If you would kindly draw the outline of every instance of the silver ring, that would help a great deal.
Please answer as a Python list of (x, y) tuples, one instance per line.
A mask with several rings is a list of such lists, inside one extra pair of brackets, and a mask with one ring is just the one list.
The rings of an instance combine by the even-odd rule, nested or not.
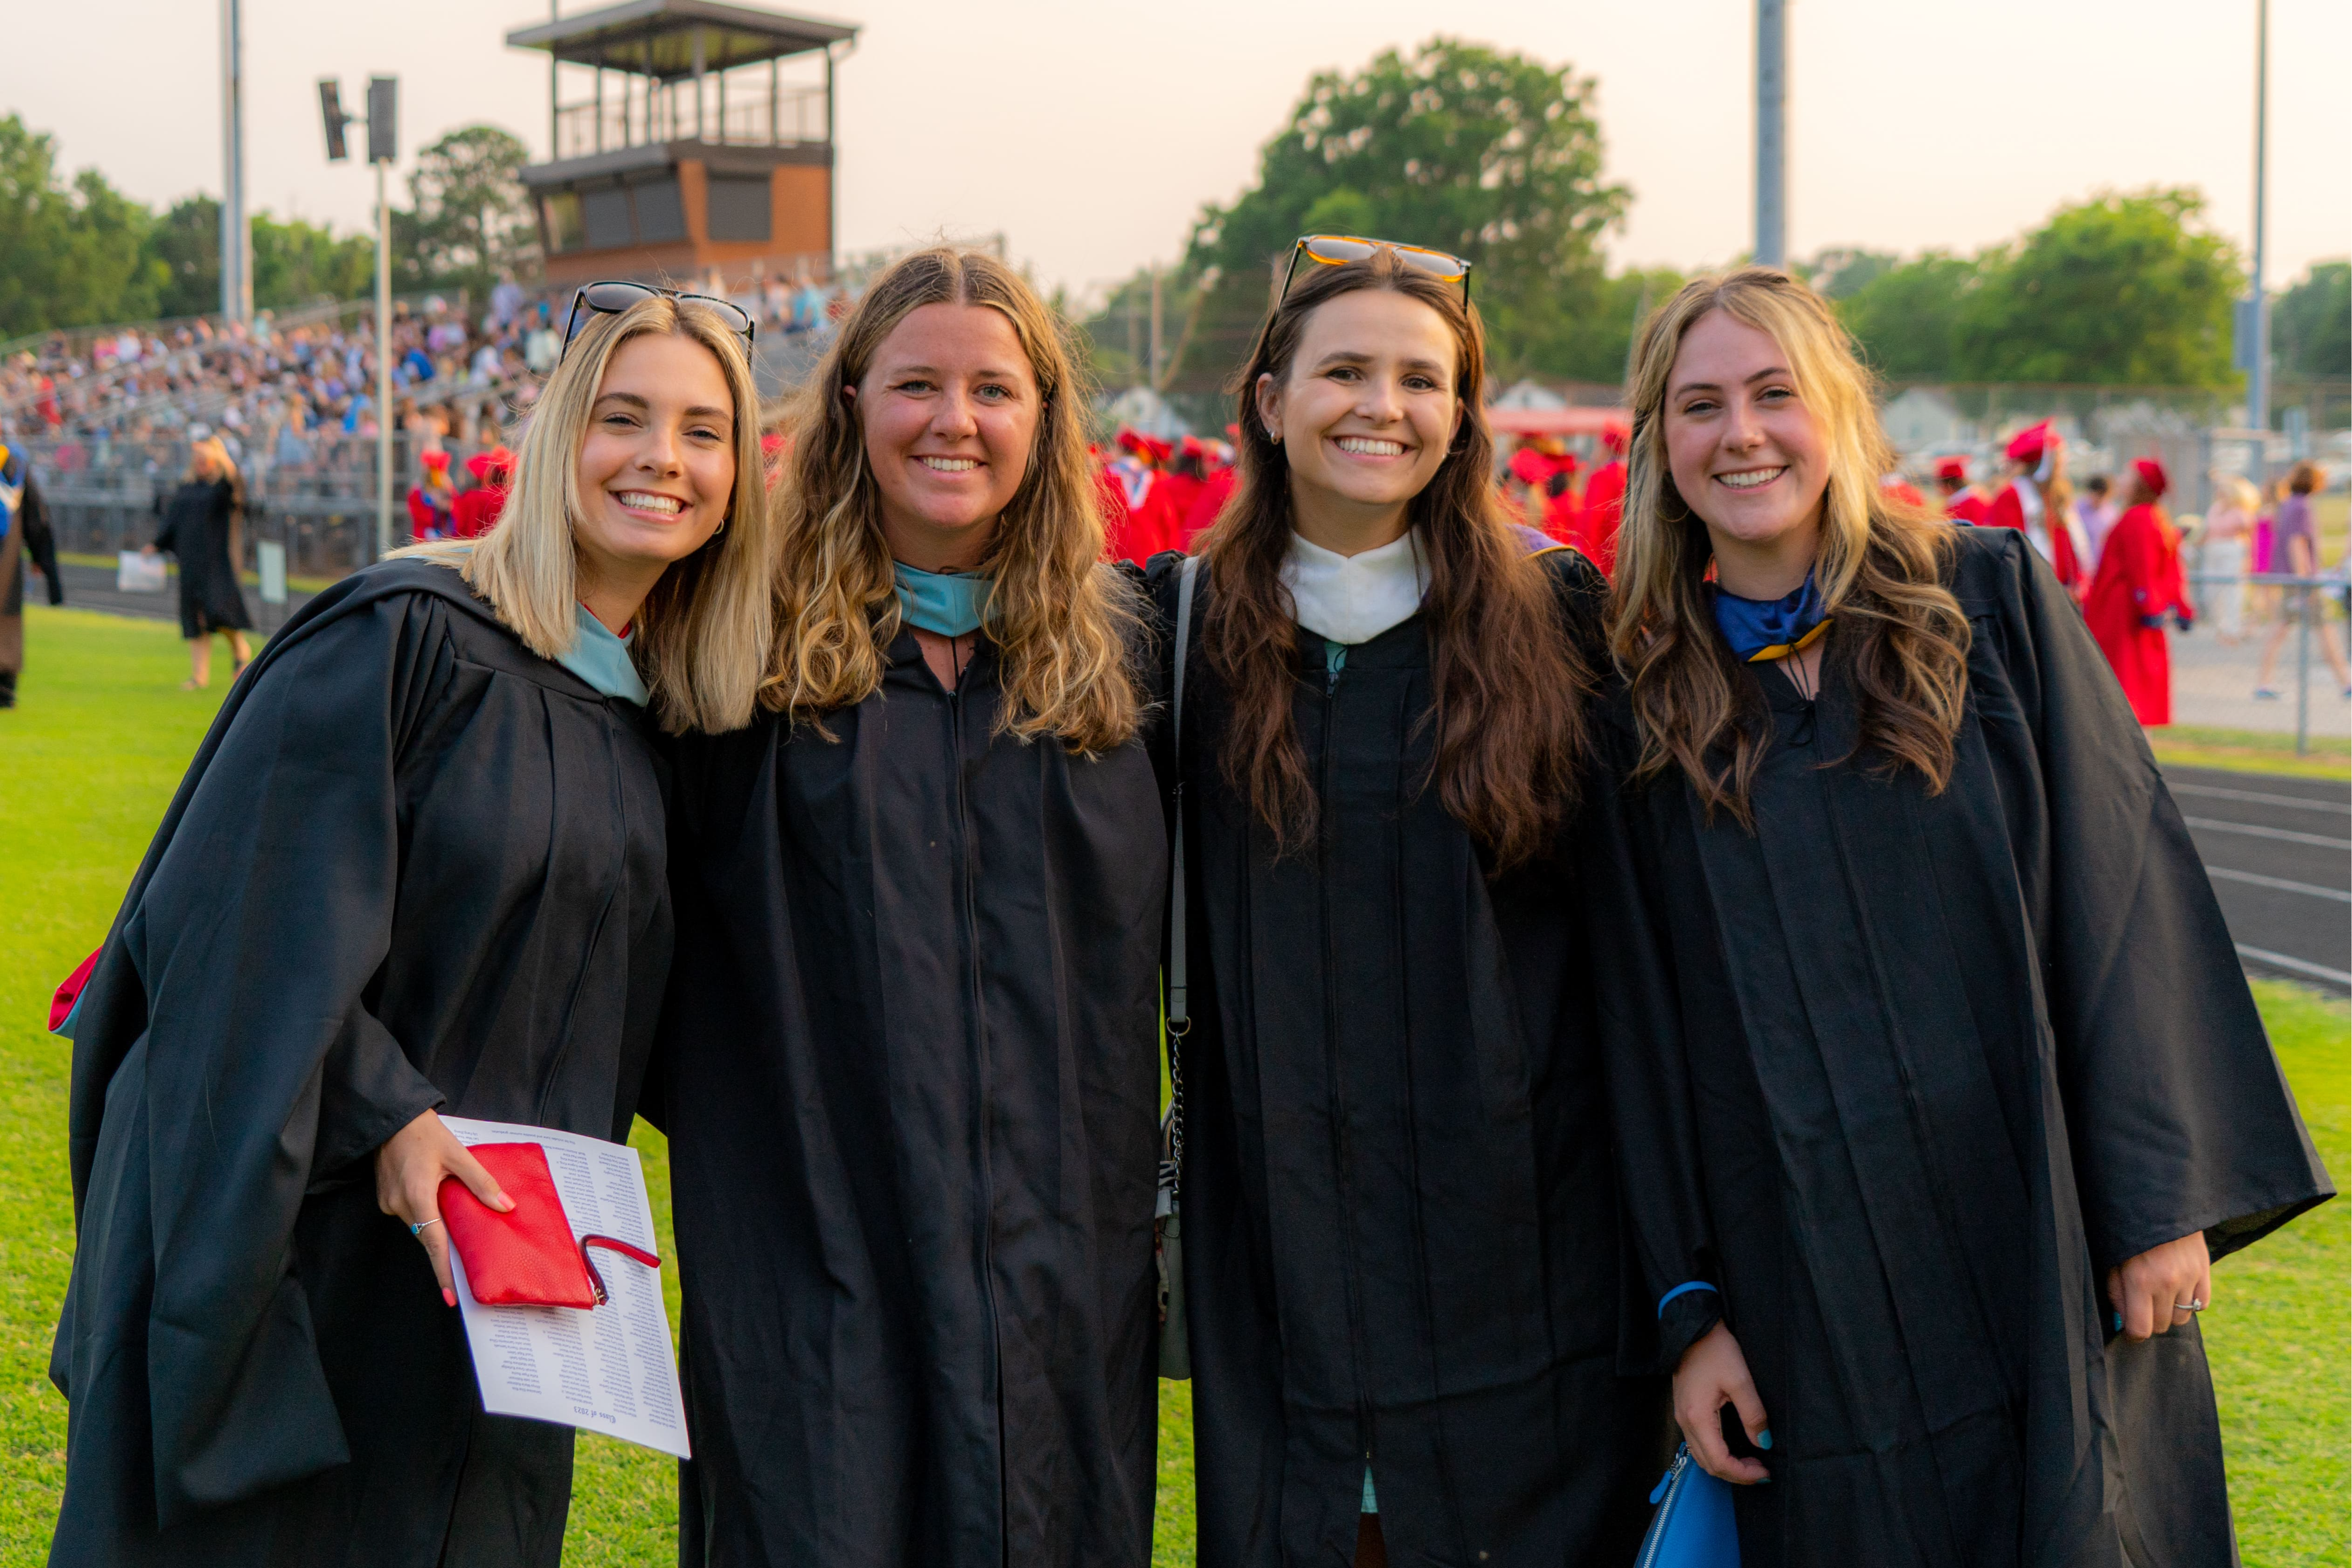
[(2200, 1300), (2194, 1300), (2188, 1303), (2174, 1303), (2174, 1310), (2192, 1313), (2201, 1313), (2209, 1304)]
[(412, 1237), (421, 1237), (422, 1231), (431, 1226), (441, 1224), (441, 1219), (437, 1216), (426, 1221), (413, 1225), (410, 1226)]

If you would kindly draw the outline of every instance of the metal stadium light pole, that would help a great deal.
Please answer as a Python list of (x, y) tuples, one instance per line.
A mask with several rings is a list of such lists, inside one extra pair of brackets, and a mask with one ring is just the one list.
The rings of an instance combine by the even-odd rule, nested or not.
[(396, 78), (374, 77), (370, 79), (368, 97), (369, 151), (376, 179), (376, 289), (378, 468), (377, 553), (379, 560), (393, 548), (393, 422), (391, 399), (392, 339), (389, 208), (386, 186), (388, 170), (396, 154)]
[(2248, 375), (2247, 424), (2256, 434), (2251, 463), (2252, 479), (2260, 487), (2267, 482), (2267, 442), (2270, 384), (2268, 316), (2265, 279), (2268, 0), (2257, 0), (2257, 75), (2255, 106), (2254, 165), (2251, 297), (2245, 312), (2250, 325), (2243, 354)]
[(220, 260), (221, 310), (226, 322), (250, 321), (252, 301), (249, 231), (246, 216), (242, 132), (242, 47), (240, 0), (221, 0), (222, 32), (224, 190), (220, 216)]
[[(391, 373), (392, 369), (389, 209), (386, 184), (388, 171), (396, 155), (396, 78), (375, 77), (369, 79), (366, 119), (369, 161), (374, 165), (376, 184), (375, 331), (377, 350), (376, 405), (378, 434), (376, 555), (380, 559), (392, 549), (393, 514)], [(349, 154), (345, 130), (355, 119), (341, 108), (339, 81), (322, 78), (318, 84), (329, 161), (343, 161)]]
[(1754, 261), (1761, 266), (1783, 267), (1787, 264), (1785, 197), (1786, 0), (1758, 0), (1756, 43), (1756, 173)]

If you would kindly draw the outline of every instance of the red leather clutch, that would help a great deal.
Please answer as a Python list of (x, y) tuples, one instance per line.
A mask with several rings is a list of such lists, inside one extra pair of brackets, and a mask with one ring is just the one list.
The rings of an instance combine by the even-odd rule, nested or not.
[(505, 1215), (490, 1210), (456, 1177), (445, 1178), (438, 1194), (441, 1215), (464, 1267), (467, 1285), (477, 1301), (488, 1306), (525, 1305), (589, 1309), (607, 1301), (608, 1292), (587, 1251), (603, 1247), (657, 1268), (659, 1257), (615, 1238), (593, 1234), (575, 1239), (542, 1147), (536, 1142), (476, 1144), (470, 1150), (516, 1205)]

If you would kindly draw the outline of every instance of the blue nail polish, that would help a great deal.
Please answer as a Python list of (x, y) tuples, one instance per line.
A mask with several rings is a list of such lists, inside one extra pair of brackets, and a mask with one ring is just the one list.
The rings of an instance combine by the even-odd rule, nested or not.
[(1773, 1446), (1771, 1434), (1769, 1428), (1759, 1432), (1754, 1441), (1756, 1447), (1762, 1450), (1769, 1450)]

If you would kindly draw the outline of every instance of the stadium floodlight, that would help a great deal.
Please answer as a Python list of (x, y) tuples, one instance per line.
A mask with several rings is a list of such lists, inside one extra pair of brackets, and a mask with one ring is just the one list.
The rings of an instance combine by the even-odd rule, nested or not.
[(396, 120), (397, 78), (378, 76), (370, 78), (367, 93), (367, 114), (369, 158), (371, 163), (386, 163), (396, 161)]
[(318, 81), (318, 89), (325, 132), (328, 161), (343, 161), (349, 156), (345, 131), (352, 118), (341, 108), (340, 101), (340, 85), (338, 79), (330, 78)]

